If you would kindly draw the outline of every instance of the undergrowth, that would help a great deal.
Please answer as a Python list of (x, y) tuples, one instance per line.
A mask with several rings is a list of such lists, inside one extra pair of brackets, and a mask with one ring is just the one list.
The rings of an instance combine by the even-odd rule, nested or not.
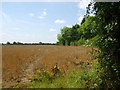
[(56, 73), (54, 76), (52, 73), (48, 72), (45, 70), (43, 70), (39, 72), (38, 73), (36, 76), (32, 77), (31, 82), (29, 83), (17, 85), (16, 88), (21, 88), (19, 87), (24, 88), (22, 87), (31, 88), (96, 88), (100, 87), (100, 86), (102, 82), (102, 81), (99, 76), (99, 72), (98, 65), (99, 67), (98, 63), (94, 63), (93, 65), (92, 63), (92, 68), (83, 68), (82, 71), (78, 71), (74, 69), (69, 71), (66, 75), (64, 75), (61, 73)]

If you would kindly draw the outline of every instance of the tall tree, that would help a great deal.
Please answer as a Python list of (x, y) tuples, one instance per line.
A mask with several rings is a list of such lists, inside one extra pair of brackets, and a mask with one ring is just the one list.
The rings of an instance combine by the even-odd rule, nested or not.
[(65, 45), (65, 39), (60, 35), (62, 34), (58, 34), (57, 36), (58, 42), (59, 40), (59, 45)]
[(71, 39), (71, 28), (67, 27), (63, 27), (65, 28), (61, 29), (61, 34), (65, 41), (65, 44), (70, 45)]
[(81, 34), (83, 38), (88, 39), (92, 38), (92, 37), (96, 36), (97, 33), (96, 32), (97, 25), (96, 22), (96, 18), (93, 16), (87, 16), (85, 19), (84, 23), (82, 23), (82, 26), (81, 24), (80, 29), (78, 29), (79, 34), (81, 37)]
[(71, 36), (71, 41), (74, 42), (74, 45), (75, 45), (75, 42), (79, 40), (80, 39), (78, 31), (78, 28), (80, 28), (80, 25), (78, 24), (74, 24), (76, 25), (72, 26), (70, 34)]

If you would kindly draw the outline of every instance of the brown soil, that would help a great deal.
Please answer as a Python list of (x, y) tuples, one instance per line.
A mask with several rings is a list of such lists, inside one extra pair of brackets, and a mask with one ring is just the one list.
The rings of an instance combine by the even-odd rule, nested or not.
[(57, 64), (60, 69), (63, 73), (66, 73), (68, 70), (73, 69), (75, 68), (80, 69), (80, 66), (82, 62), (88, 62), (91, 58), (89, 54), (89, 52), (90, 48), (85, 47), (81, 46), (63, 46), (45, 45), (3, 45), (2, 48), (2, 73), (3, 73), (2, 77), (3, 83), (3, 87), (11, 87), (16, 83), (24, 83), (29, 82), (29, 78), (30, 78), (34, 75), (36, 71), (41, 69), (43, 68), (46, 70), (51, 72), (53, 67)]

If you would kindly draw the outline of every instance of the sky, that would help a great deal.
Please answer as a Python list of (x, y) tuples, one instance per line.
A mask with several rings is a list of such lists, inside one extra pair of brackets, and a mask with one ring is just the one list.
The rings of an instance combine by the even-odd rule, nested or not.
[(15, 42), (13, 41), (20, 42), (24, 42), (28, 43), (37, 42), (42, 42), (47, 43), (45, 42), (54, 43), (57, 41), (57, 34), (61, 33), (60, 32), (60, 29), (64, 27), (65, 26), (72, 27), (70, 26), (74, 25), (78, 23), (79, 25), (83, 17), (86, 13), (86, 8), (89, 2), (87, 1), (81, 1), (79, 2), (4, 2), (0, 3), (0, 21), (1, 19), (0, 26), (0, 42), (5, 43), (8, 41), (11, 42)]

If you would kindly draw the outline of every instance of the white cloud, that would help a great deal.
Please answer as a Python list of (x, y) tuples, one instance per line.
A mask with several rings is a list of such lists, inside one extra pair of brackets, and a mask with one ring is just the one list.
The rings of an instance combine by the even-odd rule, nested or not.
[(42, 19), (46, 17), (47, 15), (47, 9), (43, 9), (42, 11), (38, 13), (38, 16), (37, 13), (29, 13), (28, 15), (32, 17), (34, 16), (39, 19)]
[(78, 5), (78, 8), (82, 9), (86, 9), (86, 8), (90, 2), (90, 0), (83, 0), (85, 1), (81, 0)]
[(78, 23), (81, 23), (82, 19), (83, 21), (83, 16), (80, 16), (78, 19)]
[(82, 15), (81, 13), (81, 9), (85, 11), (83, 11), (84, 15), (86, 12), (86, 7), (88, 7), (88, 4), (92, 1), (90, 0), (83, 0), (85, 1), (81, 0), (78, 4), (78, 8), (79, 8), (78, 12), (80, 12), (76, 15), (80, 16), (78, 18), (78, 23), (80, 24), (84, 17), (83, 13)]
[(62, 20), (58, 19), (53, 22), (57, 24), (65, 23), (65, 20)]
[(52, 28), (50, 28), (49, 31), (52, 32), (56, 31), (56, 29)]
[(32, 17), (36, 15), (33, 13), (29, 13), (29, 16), (33, 16)]
[(38, 17), (40, 19), (42, 19), (46, 17), (47, 15), (47, 9), (43, 9), (43, 10)]
[(43, 9), (45, 10), (41, 13), (45, 16), (47, 15), (46, 9)]
[(38, 16), (39, 20), (40, 19), (46, 18), (43, 16)]

